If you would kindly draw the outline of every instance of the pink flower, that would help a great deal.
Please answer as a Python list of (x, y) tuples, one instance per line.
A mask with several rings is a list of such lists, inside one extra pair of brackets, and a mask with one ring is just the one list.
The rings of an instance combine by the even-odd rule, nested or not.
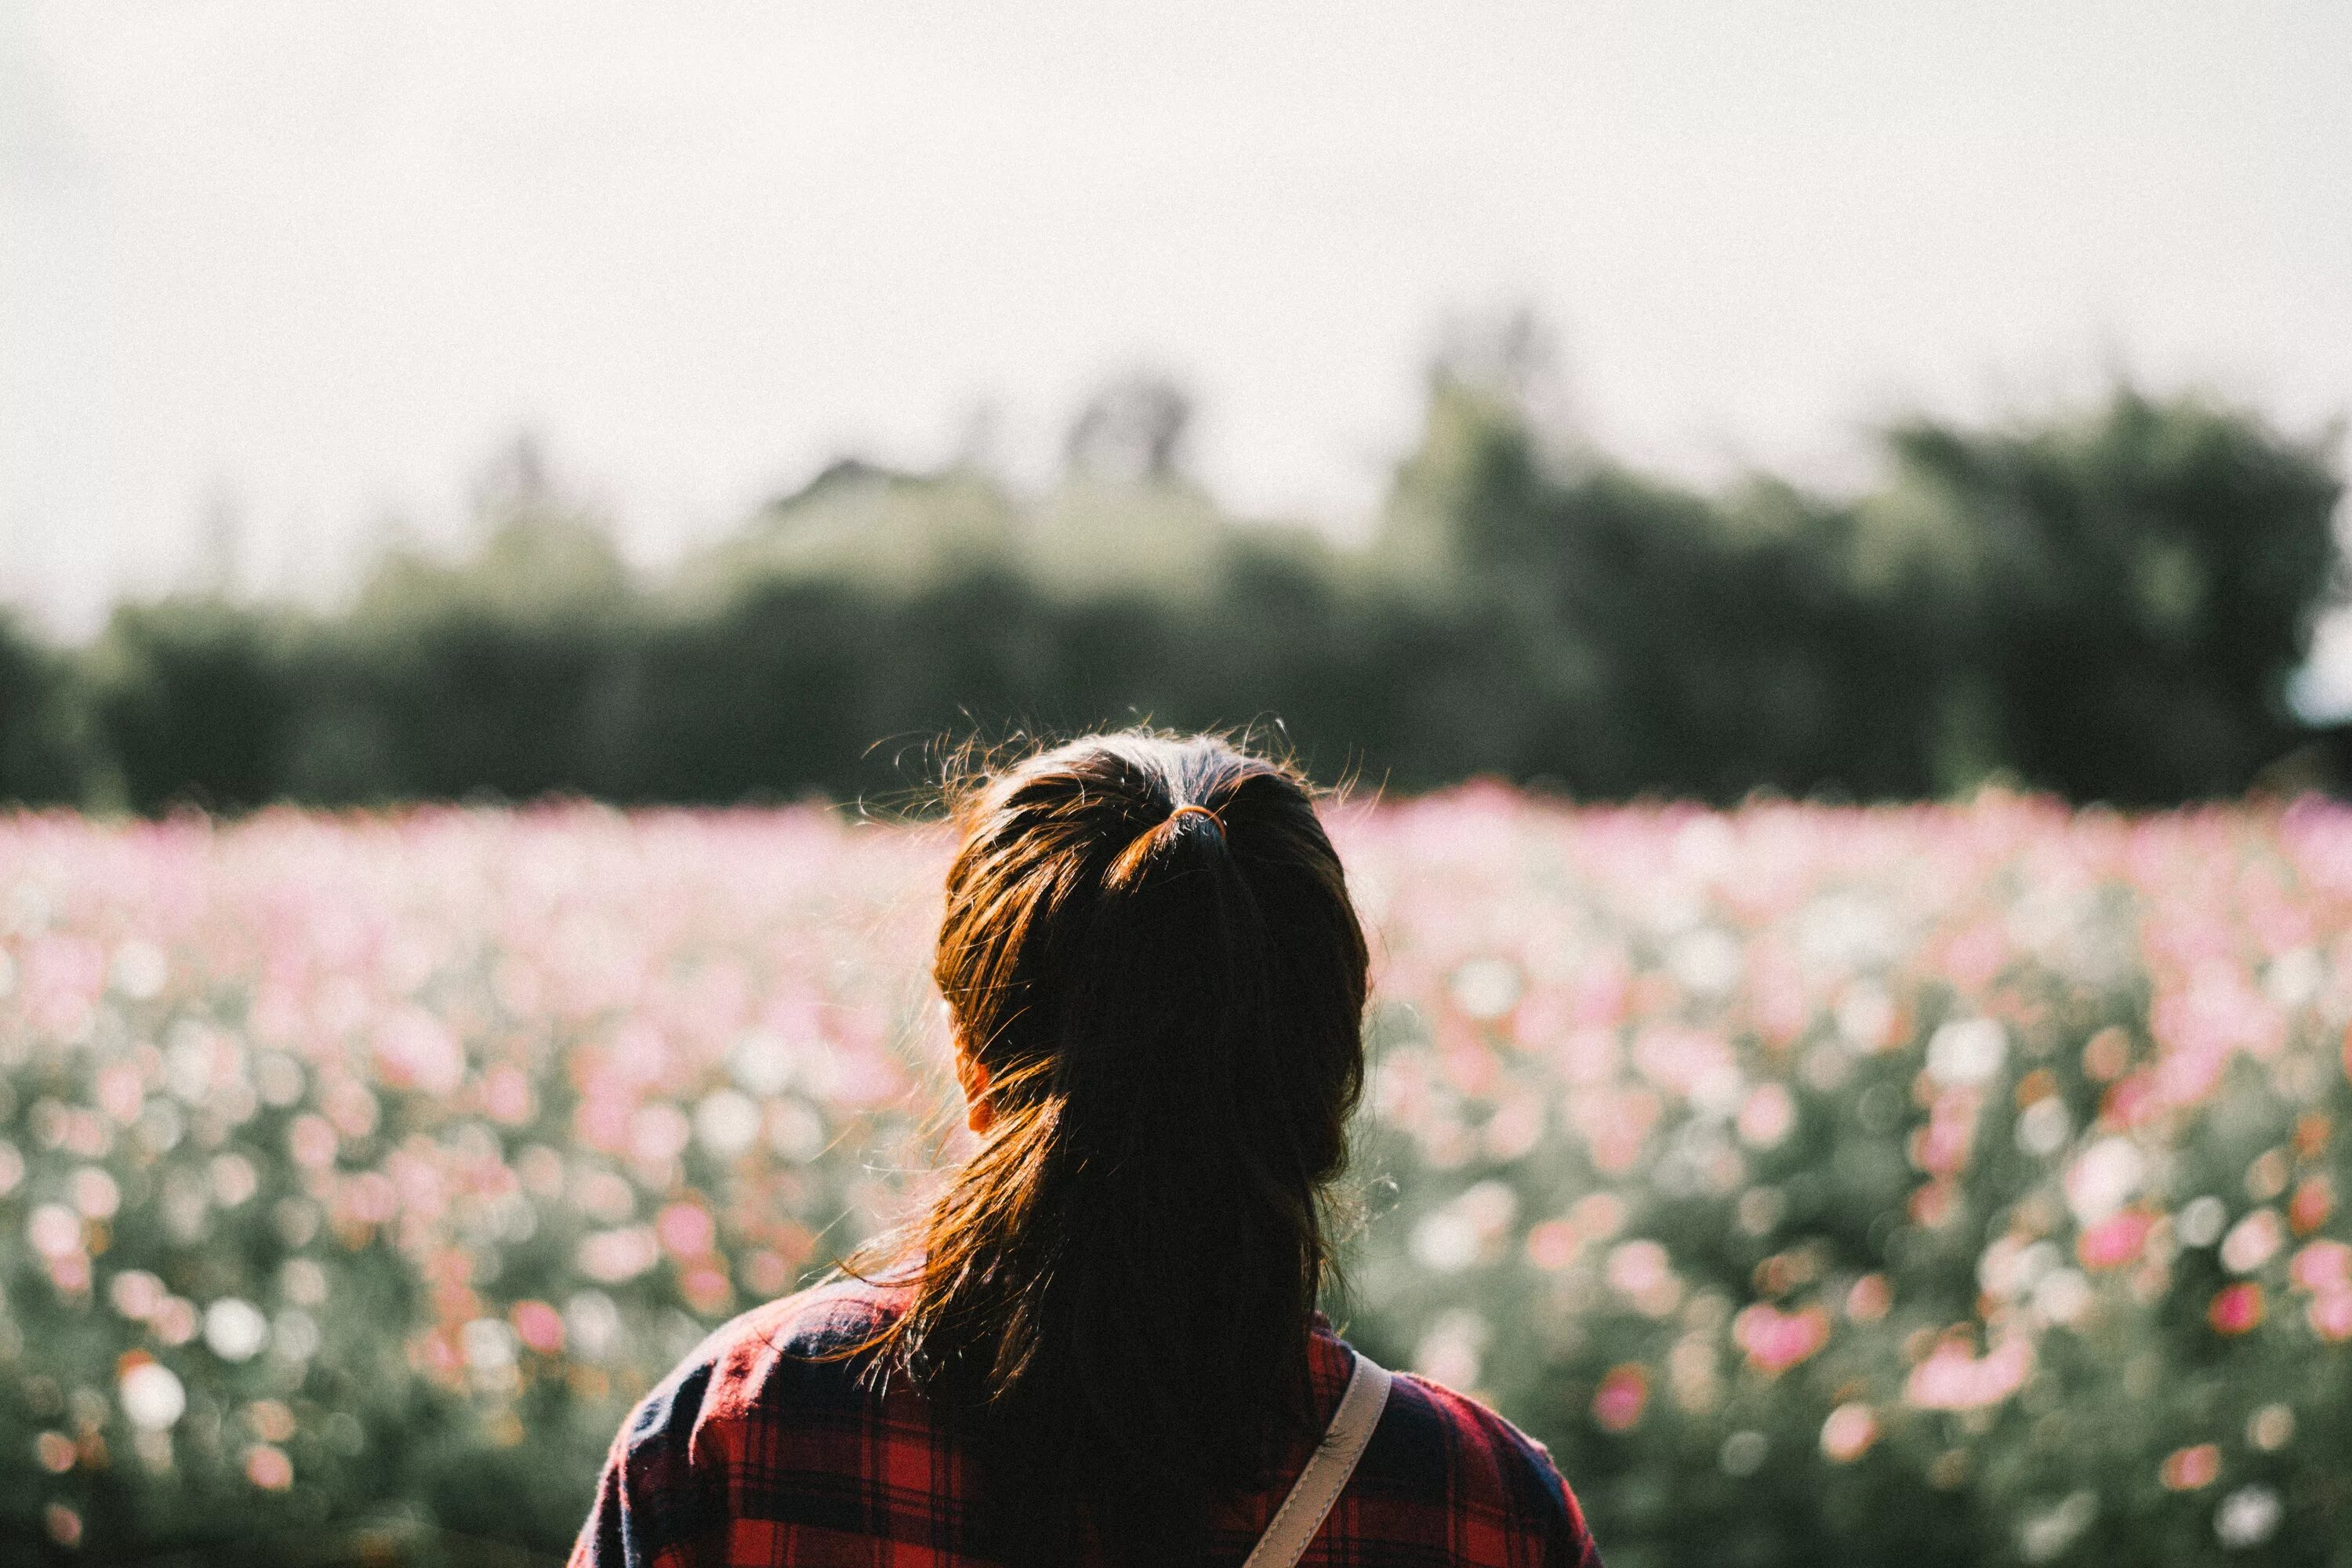
[(2321, 1339), (2331, 1342), (2352, 1339), (2352, 1289), (2329, 1290), (2315, 1297), (2306, 1306), (2306, 1318), (2315, 1334)]
[(2216, 1331), (2228, 1336), (2242, 1335), (2259, 1325), (2264, 1317), (2264, 1302), (2261, 1285), (2250, 1282), (2241, 1282), (2225, 1288), (2215, 1295), (2209, 1306), (2208, 1320)]
[(408, 1006), (394, 1013), (377, 1028), (374, 1046), (386, 1081), (397, 1087), (411, 1088), (433, 1095), (447, 1095), (457, 1089), (464, 1074), (465, 1058), (462, 1047), (442, 1021), (420, 1007)]
[(1653, 1085), (1672, 1093), (1687, 1097), (1712, 1081), (1737, 1081), (1737, 1062), (1726, 1042), (1717, 1034), (1679, 1025), (1659, 1023), (1641, 1032), (1632, 1050), (1635, 1067)]
[(1848, 1292), (1845, 1308), (1848, 1317), (1856, 1322), (1874, 1322), (1884, 1317), (1893, 1304), (1892, 1288), (1883, 1274), (1872, 1273), (1859, 1278)]
[(2176, 1449), (2163, 1461), (2159, 1469), (2159, 1480), (2168, 1490), (2182, 1491), (2200, 1489), (2217, 1479), (2221, 1470), (2221, 1455), (2217, 1446), (2210, 1442)]
[(281, 1449), (268, 1444), (257, 1444), (247, 1449), (244, 1458), (244, 1472), (250, 1484), (263, 1490), (284, 1490), (291, 1487), (295, 1476), (290, 1461)]
[(2306, 1235), (2323, 1226), (2333, 1212), (2335, 1200), (2332, 1184), (2325, 1174), (2305, 1179), (2297, 1188), (2288, 1205), (2289, 1223), (2296, 1235)]
[(75, 934), (50, 934), (35, 939), (22, 949), (18, 1003), (35, 1031), (68, 1037), (79, 1033), (87, 1015), (101, 998), (105, 984), (106, 962), (104, 951), (94, 942)]
[(2152, 1217), (2137, 1210), (2126, 1210), (2085, 1229), (2077, 1240), (2077, 1255), (2085, 1268), (2095, 1269), (2110, 1269), (2128, 1265), (2138, 1258), (2153, 1225)]
[(1526, 1241), (1527, 1257), (1532, 1265), (1548, 1271), (1559, 1271), (1572, 1263), (1580, 1248), (1580, 1238), (1573, 1223), (1561, 1217), (1538, 1223), (1530, 1229)]
[(1784, 1313), (1767, 1303), (1755, 1303), (1743, 1310), (1734, 1320), (1733, 1335), (1754, 1367), (1772, 1376), (1811, 1357), (1826, 1344), (1830, 1328), (1829, 1315), (1819, 1305), (1810, 1305), (1795, 1312)]
[(1768, 1081), (1750, 1091), (1740, 1107), (1736, 1122), (1742, 1141), (1756, 1149), (1774, 1148), (1785, 1141), (1796, 1124), (1796, 1101), (1784, 1086)]
[(52, 1259), (79, 1252), (83, 1244), (83, 1223), (73, 1210), (61, 1204), (45, 1204), (34, 1209), (26, 1226), (27, 1238), (35, 1251), (47, 1258)]
[(400, 1194), (393, 1179), (379, 1170), (361, 1171), (342, 1185), (341, 1213), (347, 1217), (363, 1224), (383, 1224), (394, 1218), (399, 1211)]
[(1861, 1457), (1875, 1442), (1880, 1431), (1878, 1420), (1869, 1405), (1851, 1401), (1833, 1409), (1823, 1424), (1819, 1440), (1824, 1456), (1836, 1463), (1849, 1463)]
[(340, 1142), (335, 1129), (325, 1118), (314, 1113), (305, 1113), (296, 1118), (288, 1128), (289, 1152), (297, 1165), (306, 1169), (321, 1169), (333, 1164)]
[(719, 1316), (733, 1303), (733, 1288), (727, 1272), (714, 1262), (707, 1259), (693, 1264), (680, 1272), (678, 1285), (680, 1294), (692, 1310), (707, 1318)]
[(708, 1210), (696, 1204), (683, 1202), (667, 1205), (656, 1219), (656, 1233), (664, 1248), (676, 1258), (683, 1260), (702, 1258), (710, 1252), (716, 1239), (716, 1225)]
[(1650, 1388), (1645, 1370), (1638, 1363), (1624, 1363), (1612, 1369), (1598, 1385), (1591, 1406), (1595, 1421), (1605, 1430), (1614, 1433), (1628, 1431), (1641, 1421)]
[(36, 1439), (34, 1448), (37, 1461), (43, 1469), (54, 1474), (62, 1474), (71, 1469), (77, 1461), (78, 1452), (74, 1444), (64, 1433), (44, 1430)]
[(553, 1356), (562, 1352), (564, 1343), (564, 1324), (561, 1312), (546, 1302), (535, 1299), (516, 1302), (509, 1314), (517, 1337), (526, 1347), (541, 1355)]
[(499, 1064), (483, 1076), (483, 1106), (492, 1118), (509, 1125), (520, 1125), (530, 1120), (535, 1110), (535, 1100), (529, 1078), (521, 1069), (510, 1064)]
[(2034, 1354), (2031, 1342), (2021, 1335), (2010, 1337), (1980, 1359), (1970, 1355), (1964, 1341), (1948, 1337), (1911, 1372), (1905, 1389), (1907, 1402), (1919, 1408), (1960, 1410), (1983, 1407), (2001, 1402), (2016, 1393), (2032, 1371)]
[(2336, 1240), (2320, 1240), (2306, 1244), (2294, 1254), (2289, 1265), (2289, 1278), (2298, 1288), (2316, 1293), (2352, 1291), (2352, 1247)]
[(1604, 1273), (1612, 1289), (1631, 1298), (1654, 1292), (1672, 1277), (1668, 1254), (1663, 1245), (1645, 1237), (1624, 1242), (1611, 1250)]

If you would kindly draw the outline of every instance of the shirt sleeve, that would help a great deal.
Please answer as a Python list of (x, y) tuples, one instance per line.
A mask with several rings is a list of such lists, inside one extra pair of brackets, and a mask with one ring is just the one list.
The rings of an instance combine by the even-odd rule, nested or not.
[(1602, 1568), (1601, 1556), (1576, 1497), (1555, 1468), (1551, 1468), (1551, 1483), (1558, 1488), (1563, 1512), (1554, 1521), (1552, 1540), (1547, 1545), (1546, 1568)]
[(594, 1502), (571, 1552), (568, 1568), (722, 1568), (730, 1531), (726, 1468), (707, 1435), (697, 1430), (712, 1369), (705, 1363), (682, 1366), (637, 1405), (616, 1435), (600, 1476)]
[(1523, 1521), (1538, 1546), (1537, 1560), (1542, 1568), (1601, 1568), (1601, 1560), (1579, 1501), (1544, 1445), (1496, 1414), (1472, 1401), (1461, 1404), (1482, 1426), (1505, 1478), (1505, 1486), (1513, 1515)]

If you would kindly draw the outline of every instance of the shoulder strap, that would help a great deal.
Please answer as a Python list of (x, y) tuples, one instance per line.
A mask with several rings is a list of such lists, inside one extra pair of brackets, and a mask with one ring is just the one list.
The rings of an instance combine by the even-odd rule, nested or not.
[(1391, 1374), (1358, 1352), (1350, 1380), (1325, 1436), (1244, 1564), (1244, 1568), (1293, 1568), (1311, 1543), (1352, 1474), (1376, 1426), (1390, 1393)]

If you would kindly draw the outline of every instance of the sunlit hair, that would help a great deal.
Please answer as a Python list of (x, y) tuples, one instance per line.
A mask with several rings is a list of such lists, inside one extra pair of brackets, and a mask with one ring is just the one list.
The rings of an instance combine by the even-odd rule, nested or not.
[(1023, 1564), (1071, 1561), (1091, 1538), (1120, 1563), (1193, 1561), (1216, 1500), (1262, 1481), (1271, 1455), (1316, 1430), (1307, 1358), (1309, 1321), (1329, 1266), (1325, 1191), (1346, 1160), (1345, 1127), (1361, 1089), (1368, 952), (1339, 861), (1299, 773), (1219, 738), (1129, 731), (1073, 741), (971, 782), (953, 800), (961, 844), (949, 872), (934, 972), (961, 1042), (986, 1069), (991, 1123), (980, 1146), (911, 1232), (891, 1274), (911, 1282), (911, 1302), (879, 1343), (966, 1436), (983, 1470), (993, 1552)]

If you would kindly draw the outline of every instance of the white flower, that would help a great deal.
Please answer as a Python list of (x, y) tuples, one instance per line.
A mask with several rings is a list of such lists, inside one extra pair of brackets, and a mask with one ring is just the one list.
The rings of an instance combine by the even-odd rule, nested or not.
[(35, 1251), (46, 1258), (56, 1258), (70, 1255), (79, 1250), (82, 1243), (82, 1228), (80, 1217), (71, 1209), (61, 1204), (50, 1203), (38, 1205), (32, 1211), (26, 1225), (27, 1240)]
[(317, 1354), (322, 1343), (322, 1336), (316, 1320), (310, 1313), (299, 1308), (289, 1308), (280, 1311), (274, 1321), (271, 1331), (272, 1352), (282, 1360), (292, 1363), (306, 1362)]
[(696, 1136), (711, 1153), (726, 1159), (737, 1155), (750, 1147), (761, 1131), (761, 1117), (759, 1106), (751, 1097), (738, 1089), (720, 1089), (704, 1098), (698, 1106), (694, 1117)]
[(2063, 1182), (2067, 1201), (2079, 1224), (2088, 1226), (2112, 1216), (2138, 1188), (2145, 1171), (2145, 1161), (2136, 1145), (2121, 1136), (2111, 1136), (2094, 1142), (2068, 1168)]
[(1484, 1318), (1471, 1309), (1452, 1309), (1438, 1315), (1421, 1340), (1413, 1353), (1413, 1365), (1422, 1374), (1457, 1389), (1466, 1389), (1475, 1384), (1481, 1369), (1481, 1357), (1491, 1330)]
[(729, 1058), (730, 1068), (738, 1085), (751, 1094), (763, 1097), (778, 1093), (791, 1082), (796, 1063), (794, 1053), (782, 1041), (772, 1036), (754, 1033), (740, 1040)]
[(1737, 939), (1715, 928), (1701, 928), (1676, 939), (1664, 956), (1667, 968), (1685, 989), (1703, 997), (1727, 994), (1738, 984), (1744, 968), (1744, 952)]
[(268, 1337), (268, 1323), (261, 1312), (249, 1302), (232, 1297), (215, 1301), (205, 1311), (203, 1332), (207, 1345), (222, 1359), (233, 1362), (246, 1362), (260, 1351)]
[(2319, 955), (2307, 946), (2288, 952), (2272, 962), (2263, 973), (2263, 987), (2270, 999), (2282, 1007), (2293, 1011), (2315, 997), (2326, 979), (2326, 968)]
[(1937, 1029), (1928, 1043), (1926, 1071), (1939, 1083), (1949, 1086), (1971, 1086), (1985, 1083), (1998, 1073), (2007, 1054), (2007, 1037), (2000, 1024), (1990, 1018), (1948, 1021)]
[(153, 943), (139, 939), (131, 939), (116, 950), (110, 964), (110, 977), (113, 987), (125, 997), (138, 1002), (152, 999), (162, 991), (169, 976), (169, 958)]
[(1883, 989), (1874, 984), (1858, 984), (1849, 988), (1833, 1011), (1840, 1036), (1851, 1049), (1863, 1053), (1874, 1053), (1886, 1047), (1897, 1016), (1893, 1001)]
[(803, 1100), (789, 1096), (769, 1107), (768, 1133), (770, 1145), (777, 1154), (792, 1163), (803, 1164), (815, 1161), (823, 1152), (826, 1142), (826, 1130), (821, 1114)]
[(2219, 1196), (2205, 1194), (2193, 1199), (2182, 1207), (2175, 1220), (2174, 1234), (2184, 1246), (2200, 1247), (2212, 1245), (2221, 1236), (2227, 1219), (2227, 1207)]
[(1449, 1205), (1423, 1217), (1412, 1230), (1409, 1247), (1414, 1259), (1423, 1267), (1440, 1273), (1456, 1272), (1475, 1263), (1481, 1248), (1478, 1230), (1469, 1217)]
[(2217, 1510), (2214, 1526), (2217, 1538), (2226, 1549), (2242, 1550), (2262, 1544), (2273, 1536), (2283, 1520), (2283, 1505), (2275, 1490), (2259, 1484), (2242, 1487), (2224, 1497)]
[(2029, 1563), (2043, 1563), (2062, 1555), (2096, 1518), (2099, 1501), (2095, 1493), (2085, 1489), (2072, 1493), (2053, 1507), (2025, 1518), (2018, 1531), (2021, 1555)]
[(2063, 1149), (2073, 1133), (2072, 1118), (2063, 1099), (2056, 1095), (2049, 1095), (2033, 1102), (2018, 1119), (2015, 1135), (2018, 1145), (2024, 1152), (2047, 1159)]
[(564, 1311), (566, 1342), (580, 1358), (592, 1362), (604, 1361), (618, 1345), (623, 1326), (620, 1313), (612, 1300), (603, 1292), (590, 1289), (576, 1292), (567, 1300)]
[(1450, 984), (1456, 1005), (1469, 1017), (1485, 1020), (1498, 1018), (1515, 1007), (1524, 988), (1517, 967), (1506, 959), (1487, 957), (1466, 961), (1454, 973)]
[(2242, 1274), (2254, 1272), (2279, 1252), (2285, 1241), (2285, 1232), (2276, 1211), (2262, 1207), (2244, 1215), (2223, 1237), (2220, 1251), (2221, 1262), (2232, 1272)]
[(2085, 1277), (2072, 1267), (2053, 1269), (2042, 1277), (2032, 1289), (2032, 1300), (2035, 1310), (2048, 1321), (2069, 1326), (2077, 1321), (2093, 1303), (2094, 1293)]
[(119, 1386), (122, 1409), (132, 1424), (147, 1431), (166, 1431), (178, 1421), (187, 1406), (184, 1388), (181, 1381), (168, 1367), (151, 1360), (139, 1362), (123, 1374)]
[(460, 1341), (467, 1362), (475, 1371), (488, 1372), (512, 1365), (516, 1360), (515, 1336), (505, 1321), (491, 1318), (477, 1318), (465, 1322), (460, 1331)]

